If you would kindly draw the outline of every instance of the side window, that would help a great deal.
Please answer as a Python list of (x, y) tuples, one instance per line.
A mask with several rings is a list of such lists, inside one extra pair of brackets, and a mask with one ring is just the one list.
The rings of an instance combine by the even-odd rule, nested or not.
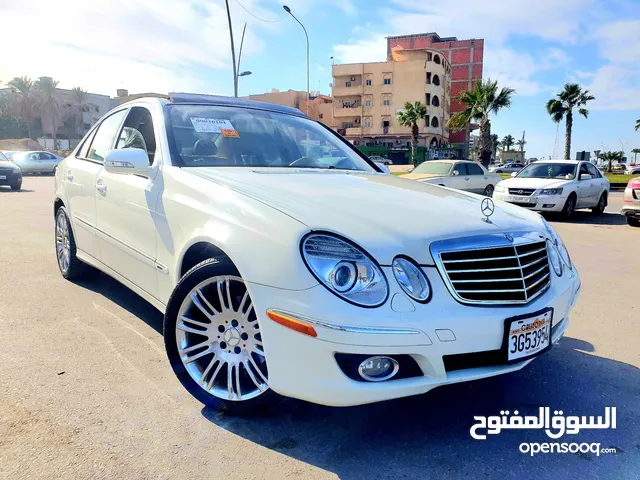
[(582, 163), (580, 166), (580, 176), (584, 174), (590, 174), (585, 163)]
[(601, 178), (601, 175), (597, 168), (592, 164), (590, 163), (588, 164), (586, 164), (589, 174), (591, 174), (593, 178)]
[(89, 147), (90, 146), (93, 139), (97, 130), (98, 129), (94, 129), (86, 138), (82, 145), (81, 146), (78, 150), (76, 156), (78, 158), (87, 158), (87, 155)]
[(122, 110), (115, 113), (103, 120), (97, 130), (90, 147), (86, 158), (103, 162), (105, 155), (111, 148), (119, 127), (127, 111), (128, 110)]
[(30, 153), (27, 159), (31, 161), (36, 161), (40, 159), (39, 154), (37, 153)]
[(467, 176), (468, 174), (467, 166), (469, 166), (465, 163), (459, 163), (455, 165), (454, 170), (456, 170), (458, 171), (460, 176)]
[(484, 175), (484, 173), (482, 169), (479, 165), (473, 164), (465, 164), (467, 168), (469, 176), (470, 175)]
[(116, 149), (131, 148), (139, 148), (145, 150), (149, 158), (150, 165), (153, 165), (156, 147), (152, 116), (149, 110), (143, 107), (132, 107), (124, 123), (115, 147)]

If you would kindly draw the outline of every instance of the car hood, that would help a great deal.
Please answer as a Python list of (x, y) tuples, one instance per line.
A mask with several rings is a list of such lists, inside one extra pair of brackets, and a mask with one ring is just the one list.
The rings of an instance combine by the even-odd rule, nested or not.
[(544, 234), (545, 230), (538, 214), (498, 201), (489, 224), (479, 208), (483, 197), (389, 175), (327, 170), (264, 168), (260, 169), (228, 167), (224, 168), (192, 167), (183, 170), (223, 185), (264, 203), (296, 219), (313, 230), (331, 231), (345, 236), (364, 248), (383, 265), (389, 265), (397, 254), (406, 254), (422, 264), (434, 264), (428, 248), (430, 243), (437, 240), (456, 237), (507, 232), (535, 231)]
[(526, 188), (530, 189), (553, 188), (558, 188), (565, 185), (572, 180), (553, 179), (537, 178), (510, 178), (500, 182), (499, 185), (509, 188)]
[(20, 167), (18, 167), (12, 162), (10, 161), (0, 160), (0, 167), (9, 167), (15, 169)]

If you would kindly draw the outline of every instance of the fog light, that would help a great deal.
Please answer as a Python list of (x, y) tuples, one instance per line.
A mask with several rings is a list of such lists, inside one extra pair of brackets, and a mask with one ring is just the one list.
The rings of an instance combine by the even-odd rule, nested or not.
[(555, 207), (555, 204), (543, 204), (543, 208), (551, 208)]
[(387, 380), (393, 377), (399, 371), (399, 365), (397, 361), (391, 357), (381, 356), (373, 356), (375, 357), (370, 357), (359, 364), (358, 371), (359, 375), (365, 380), (377, 382)]

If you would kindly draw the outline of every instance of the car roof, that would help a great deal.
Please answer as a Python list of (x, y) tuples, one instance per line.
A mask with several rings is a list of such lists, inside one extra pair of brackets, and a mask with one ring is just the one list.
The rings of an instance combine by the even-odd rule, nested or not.
[(166, 104), (191, 104), (220, 106), (249, 108), (293, 115), (300, 117), (308, 118), (306, 115), (296, 108), (256, 101), (232, 97), (212, 95), (172, 92), (164, 102)]
[(578, 160), (540, 160), (535, 162), (533, 162), (537, 164), (548, 163), (558, 163), (571, 164), (575, 165), (580, 163), (584, 161)]

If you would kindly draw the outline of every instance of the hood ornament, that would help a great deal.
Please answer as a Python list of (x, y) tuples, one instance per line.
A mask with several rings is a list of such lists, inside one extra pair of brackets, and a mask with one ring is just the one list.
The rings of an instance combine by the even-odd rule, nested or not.
[(492, 223), (489, 218), (489, 217), (493, 215), (495, 208), (494, 203), (491, 198), (486, 197), (482, 200), (481, 205), (481, 212), (486, 218), (482, 219), (487, 223)]

